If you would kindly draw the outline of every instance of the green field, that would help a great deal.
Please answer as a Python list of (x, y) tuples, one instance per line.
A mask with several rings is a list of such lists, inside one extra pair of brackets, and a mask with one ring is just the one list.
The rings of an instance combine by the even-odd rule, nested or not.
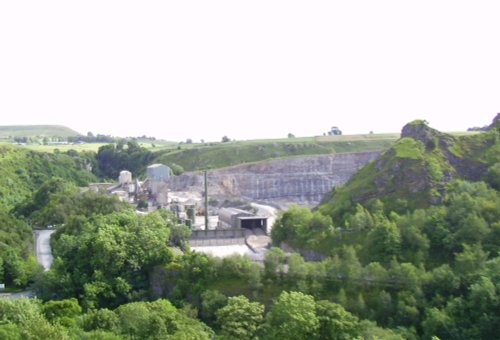
[(0, 126), (0, 139), (11, 139), (15, 137), (67, 137), (80, 136), (81, 134), (67, 127), (58, 125), (15, 125), (11, 126)]
[[(19, 145), (30, 150), (44, 152), (52, 153), (56, 150), (61, 152), (65, 152), (70, 150), (74, 150), (78, 152), (86, 152), (88, 151), (97, 152), (100, 147), (109, 143), (84, 143), (80, 144), (65, 144), (49, 145), (31, 144)], [(171, 142), (154, 141), (156, 142), (138, 142), (141, 146), (152, 151), (162, 150), (167, 149), (175, 149), (179, 145), (175, 142), (173, 147)], [(17, 144), (10, 142), (3, 141), (5, 142), (0, 142), (0, 145), (6, 145)]]
[[(97, 152), (98, 148), (103, 145), (106, 145), (106, 143), (86, 143), (82, 144), (70, 144), (48, 145), (30, 144), (22, 145), (22, 147), (35, 151), (52, 153), (56, 150), (59, 150), (61, 152), (65, 152), (70, 150), (74, 150), (78, 152), (82, 152), (89, 151)], [(6, 144), (8, 143), (3, 143)]]

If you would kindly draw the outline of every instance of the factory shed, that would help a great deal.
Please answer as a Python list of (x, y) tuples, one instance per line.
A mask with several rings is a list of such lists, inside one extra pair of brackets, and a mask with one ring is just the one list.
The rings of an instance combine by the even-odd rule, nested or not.
[(257, 216), (249, 212), (240, 209), (232, 208), (224, 208), (219, 211), (219, 228), (224, 229), (241, 229), (239, 228), (252, 229), (259, 228), (266, 232), (267, 232), (267, 217)]

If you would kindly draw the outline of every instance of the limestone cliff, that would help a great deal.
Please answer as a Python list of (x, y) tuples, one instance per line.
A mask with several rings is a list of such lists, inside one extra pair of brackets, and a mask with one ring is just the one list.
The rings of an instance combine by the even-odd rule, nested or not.
[[(332, 188), (344, 183), (361, 167), (379, 155), (379, 151), (371, 152), (345, 153), (298, 157), (247, 164), (216, 170), (208, 171), (209, 196), (218, 200), (244, 199), (254, 201), (259, 201), (282, 205), (293, 203), (306, 204), (312, 206), (317, 205), (327, 193), (331, 192)], [(192, 172), (173, 177), (169, 181), (169, 189), (173, 191), (203, 191), (203, 174), (199, 172)]]

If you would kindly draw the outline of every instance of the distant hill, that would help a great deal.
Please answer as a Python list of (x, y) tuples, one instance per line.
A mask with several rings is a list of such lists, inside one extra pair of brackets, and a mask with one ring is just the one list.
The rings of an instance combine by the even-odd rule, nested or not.
[(13, 125), (11, 126), (0, 126), (0, 139), (11, 139), (15, 137), (70, 137), (77, 136), (81, 135), (81, 134), (67, 127), (58, 125)]
[(323, 214), (332, 216), (337, 219), (343, 219), (346, 213), (351, 213), (357, 203), (365, 204), (375, 199), (381, 200), (388, 211), (404, 208), (415, 209), (441, 203), (446, 197), (446, 184), (455, 178), (471, 181), (486, 180), (498, 166), (500, 159), (500, 113), (494, 120), (487, 131), (473, 135), (455, 136), (435, 130), (428, 126), (426, 122), (418, 120), (408, 124), (402, 129), (401, 138), (391, 147), (376, 159), (365, 166), (357, 173), (342, 187), (335, 189), (331, 197), (318, 207)]

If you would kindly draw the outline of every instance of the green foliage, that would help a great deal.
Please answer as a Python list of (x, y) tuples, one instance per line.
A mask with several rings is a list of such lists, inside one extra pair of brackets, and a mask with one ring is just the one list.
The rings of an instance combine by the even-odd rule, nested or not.
[(320, 323), (316, 311), (316, 305), (312, 296), (297, 292), (282, 292), (266, 316), (266, 323), (268, 331), (266, 338), (273, 339), (296, 339), (298, 340), (310, 338), (318, 338), (318, 334)]
[(404, 158), (413, 159), (417, 160), (422, 158), (424, 149), (423, 145), (417, 141), (408, 137), (406, 137), (401, 139), (393, 146), (393, 150), (395, 150), (395, 156), (399, 158)]
[(427, 170), (431, 179), (433, 181), (438, 183), (442, 181), (444, 174), (439, 161), (435, 158), (431, 157), (427, 157)]
[(216, 312), (217, 321), (220, 326), (222, 335), (224, 339), (253, 339), (256, 334), (257, 330), (263, 319), (264, 305), (255, 302), (251, 302), (244, 296), (235, 296), (228, 299), (227, 304)]
[(40, 293), (44, 298), (81, 296), (85, 307), (92, 308), (103, 306), (115, 306), (145, 294), (147, 285), (147, 274), (154, 266), (167, 264), (173, 258), (167, 246), (169, 231), (166, 221), (158, 214), (138, 215), (133, 212), (119, 212), (106, 215), (97, 215), (89, 221), (78, 227), (67, 225), (56, 233), (53, 242), (53, 252), (56, 259), (54, 265), (39, 286)]
[(60, 227), (71, 224), (76, 225), (81, 225), (92, 216), (109, 214), (115, 212), (127, 210), (132, 210), (128, 204), (120, 202), (116, 196), (107, 195), (90, 191), (81, 192), (73, 185), (61, 179), (55, 178), (44, 183), (39, 190), (34, 193), (32, 197), (16, 207), (14, 211), (17, 215), (21, 216), (28, 220), (32, 226), (41, 228), (51, 225)]
[(275, 280), (280, 277), (283, 272), (283, 267), (285, 260), (285, 253), (281, 249), (276, 247), (272, 247), (265, 255), (264, 264), (264, 276), (269, 280)]
[(355, 213), (348, 219), (348, 223), (349, 227), (356, 231), (365, 230), (369, 230), (373, 228), (374, 224), (374, 220), (370, 212), (361, 205), (357, 203)]
[(7, 145), (0, 145), (0, 204), (10, 209), (15, 205), (23, 201), (27, 198), (45, 182), (50, 179), (57, 177), (80, 186), (85, 185), (92, 181), (96, 181), (96, 177), (88, 171), (87, 165), (89, 167), (92, 161), (91, 156), (78, 154), (77, 155), (40, 153), (26, 150), (20, 147), (16, 147)]
[(7, 287), (17, 286), (18, 287), (23, 287), (36, 276), (40, 269), (33, 257), (33, 238), (31, 230), (27, 224), (13, 216), (0, 207), (0, 235), (0, 282), (5, 283)]
[(203, 321), (210, 325), (214, 324), (216, 313), (219, 309), (227, 305), (228, 301), (228, 297), (216, 290), (207, 290), (201, 294), (202, 303), (201, 306), (201, 317)]
[(62, 325), (66, 327), (70, 327), (74, 325), (76, 321), (76, 317), (81, 314), (82, 310), (75, 298), (63, 300), (58, 301), (54, 300), (46, 302), (42, 306), (42, 311), (46, 318), (48, 320), (53, 323), (57, 323)]
[(490, 166), (486, 175), (486, 180), (490, 186), (497, 190), (500, 190), (500, 162), (498, 162)]
[(42, 305), (38, 300), (18, 299), (0, 299), (0, 335), (2, 339), (46, 339), (53, 340), (76, 339), (147, 339), (211, 339), (214, 332), (201, 322), (189, 317), (182, 311), (177, 309), (169, 302), (165, 300), (159, 300), (152, 302), (137, 302), (122, 305), (114, 311), (103, 309), (93, 310), (83, 315), (75, 299), (48, 302)]
[(368, 234), (366, 240), (365, 247), (367, 255), (366, 255), (370, 260), (384, 263), (388, 263), (393, 258), (399, 257), (401, 246), (401, 234), (395, 223), (388, 220), (384, 220), (377, 224)]
[(149, 165), (153, 159), (153, 154), (145, 148), (140, 146), (135, 140), (122, 140), (115, 144), (110, 144), (100, 147), (96, 155), (97, 165), (95, 171), (100, 177), (117, 179), (121, 170), (127, 170), (138, 176), (144, 172), (147, 165)]
[(288, 210), (281, 214), (275, 222), (271, 232), (271, 236), (275, 244), (279, 244), (282, 242), (286, 242), (293, 246), (298, 246), (307, 249), (314, 248), (318, 244), (317, 240), (333, 234), (334, 230), (333, 223), (331, 217), (324, 215), (318, 211), (312, 212), (308, 207), (291, 206)]
[(341, 305), (328, 301), (316, 301), (316, 312), (319, 322), (319, 331), (318, 329), (319, 339), (326, 340), (343, 340), (354, 339), (360, 335), (360, 327), (358, 318), (345, 310)]
[(199, 340), (210, 339), (212, 333), (209, 328), (202, 324), (202, 323), (190, 318), (180, 311), (175, 308), (171, 303), (166, 300), (159, 300), (152, 302), (136, 302), (123, 305), (117, 308), (115, 312), (118, 317), (118, 333), (126, 338), (137, 339), (163, 339), (167, 338), (178, 339), (188, 339)]
[(85, 314), (83, 315), (81, 320), (82, 328), (86, 331), (91, 331), (95, 330), (104, 331), (115, 332), (118, 328), (118, 315), (109, 309), (104, 308), (102, 309), (96, 309), (90, 310)]
[(2, 339), (17, 340), (21, 340), (21, 332), (18, 326), (17, 325), (10, 322), (0, 324), (0, 338)]
[(69, 339), (68, 333), (61, 325), (53, 325), (43, 316), (41, 304), (37, 300), (25, 299), (0, 299), (0, 320), (10, 325), (2, 330), (13, 334), (15, 340), (19, 333), (21, 339), (45, 339), (56, 340)]

